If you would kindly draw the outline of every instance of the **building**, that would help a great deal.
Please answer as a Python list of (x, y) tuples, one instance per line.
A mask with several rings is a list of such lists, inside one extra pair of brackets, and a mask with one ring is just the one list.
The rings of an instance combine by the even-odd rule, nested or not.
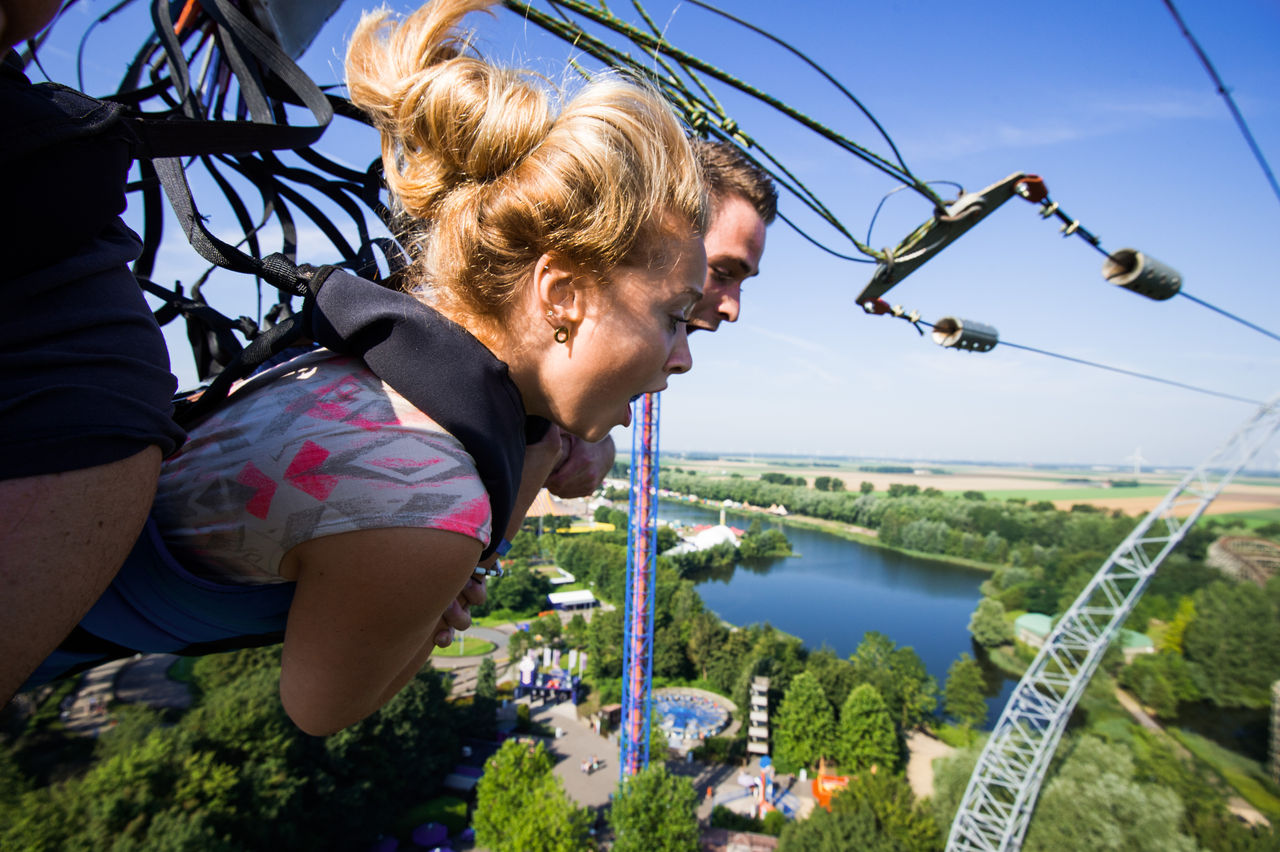
[(751, 689), (747, 750), (749, 754), (769, 755), (769, 713), (768, 704), (769, 678), (757, 676), (752, 680)]
[[(1050, 616), (1039, 613), (1028, 612), (1017, 618), (1014, 623), (1016, 640), (1036, 648), (1042, 647), (1053, 628), (1054, 622)], [(1152, 640), (1144, 634), (1126, 629), (1121, 629), (1117, 642), (1122, 650), (1126, 662), (1130, 662), (1136, 656), (1140, 654), (1154, 653), (1156, 649)]]
[(554, 592), (547, 595), (548, 601), (553, 609), (567, 610), (588, 609), (595, 607), (597, 603), (591, 590), (574, 590), (576, 591)]
[(711, 549), (721, 544), (727, 543), (736, 548), (740, 545), (743, 531), (721, 524), (699, 529), (691, 536), (664, 553), (664, 555), (674, 555)]

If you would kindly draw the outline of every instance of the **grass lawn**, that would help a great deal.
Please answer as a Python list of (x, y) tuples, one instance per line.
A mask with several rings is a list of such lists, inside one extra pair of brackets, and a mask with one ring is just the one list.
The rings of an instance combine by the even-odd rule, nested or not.
[(520, 613), (505, 609), (500, 609), (480, 617), (473, 617), (473, 626), (492, 627), (519, 622), (531, 621), (537, 617), (537, 611), (528, 614)]
[(1265, 768), (1258, 762), (1231, 751), (1204, 737), (1182, 729), (1171, 727), (1167, 731), (1200, 760), (1206, 764), (1246, 800), (1274, 822), (1280, 818), (1280, 789), (1266, 777)]
[(433, 652), (433, 656), (439, 657), (443, 656), (448, 657), (477, 656), (489, 653), (496, 648), (495, 644), (486, 640), (475, 638), (465, 638), (456, 636), (453, 644), (446, 648), (436, 648)]

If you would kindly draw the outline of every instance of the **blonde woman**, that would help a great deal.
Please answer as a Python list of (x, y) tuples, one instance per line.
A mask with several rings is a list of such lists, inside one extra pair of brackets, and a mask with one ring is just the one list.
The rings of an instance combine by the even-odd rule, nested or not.
[[(383, 370), (376, 344), (361, 358), (315, 351), (246, 382), (217, 414), (190, 430), (188, 445), (165, 463), (152, 516), (169, 552), (200, 582), (219, 588), (290, 585), (280, 687), (284, 708), (301, 729), (316, 735), (338, 731), (377, 710), (419, 670), (435, 646), (469, 623), (464, 604), (484, 596), (472, 573), (510, 515), (519, 518), (561, 453), (560, 429), (594, 442), (630, 420), (630, 401), (691, 367), (685, 323), (701, 294), (706, 262), (701, 240), (706, 205), (700, 173), (681, 127), (656, 92), (619, 78), (592, 82), (556, 108), (542, 84), (521, 71), (500, 69), (470, 54), (457, 29), (463, 15), (489, 6), (488, 0), (436, 0), (401, 21), (379, 11), (361, 19), (346, 56), (349, 94), (381, 133), (386, 180), (413, 263), (402, 286), (432, 311), (391, 308), (361, 333), (376, 338), (387, 323), (431, 326), (428, 341), (447, 341), (429, 354), (402, 345)], [(495, 453), (531, 486), (500, 500), (481, 473), (494, 462), (467, 431), (505, 435)], [(386, 381), (388, 372), (417, 376), (433, 403), (418, 405)], [(319, 306), (351, 296), (350, 276), (320, 289)], [(486, 415), (458, 417), (454, 408), (479, 395)], [(527, 449), (523, 432), (543, 419), (553, 424)]]

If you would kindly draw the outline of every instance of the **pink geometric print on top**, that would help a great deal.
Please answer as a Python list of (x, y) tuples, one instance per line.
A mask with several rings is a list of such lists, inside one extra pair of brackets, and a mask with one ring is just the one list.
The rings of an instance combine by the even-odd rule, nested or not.
[(303, 542), (351, 531), (394, 528), (441, 529), (487, 543), (492, 531), (488, 497), (465, 447), (431, 418), (390, 389), (358, 361), (318, 353), (302, 356), (232, 399), (221, 415), (196, 424), (181, 455), (165, 462), (153, 511), (170, 551), (200, 576), (240, 583), (278, 582), (280, 562), (288, 550)]
[(237, 482), (255, 490), (254, 495), (246, 502), (246, 510), (252, 515), (260, 519), (266, 519), (271, 502), (278, 486), (274, 481), (255, 466), (251, 461), (247, 461), (236, 477)]
[(334, 421), (344, 421), (367, 431), (377, 431), (386, 426), (396, 425), (400, 422), (394, 417), (385, 422), (379, 422), (368, 419), (354, 407), (361, 401), (361, 395), (365, 390), (355, 376), (346, 375), (329, 385), (318, 388), (314, 393), (314, 403), (307, 415), (316, 419)]
[(457, 511), (439, 519), (437, 528), (454, 531), (470, 536), (474, 536), (476, 530), (487, 524), (490, 518), (490, 507), (487, 497), (481, 497), (467, 502), (457, 508)]
[(323, 474), (315, 474), (309, 473), (319, 467), (329, 458), (329, 451), (308, 439), (290, 462), (285, 474), (285, 479), (295, 487), (322, 502), (327, 500), (339, 481), (337, 477)]

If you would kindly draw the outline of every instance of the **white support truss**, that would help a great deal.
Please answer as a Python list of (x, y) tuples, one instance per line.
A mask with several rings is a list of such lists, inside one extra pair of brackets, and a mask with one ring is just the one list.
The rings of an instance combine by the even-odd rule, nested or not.
[(1152, 512), (1148, 514), (1110, 556), (1058, 622), (1015, 689), (982, 752), (956, 814), (947, 843), (947, 852), (988, 852), (1020, 849), (1050, 759), (1068, 720), (1090, 678), (1159, 565), (1219, 493), (1280, 427), (1280, 396), (1260, 407), (1232, 437), (1177, 485)]

